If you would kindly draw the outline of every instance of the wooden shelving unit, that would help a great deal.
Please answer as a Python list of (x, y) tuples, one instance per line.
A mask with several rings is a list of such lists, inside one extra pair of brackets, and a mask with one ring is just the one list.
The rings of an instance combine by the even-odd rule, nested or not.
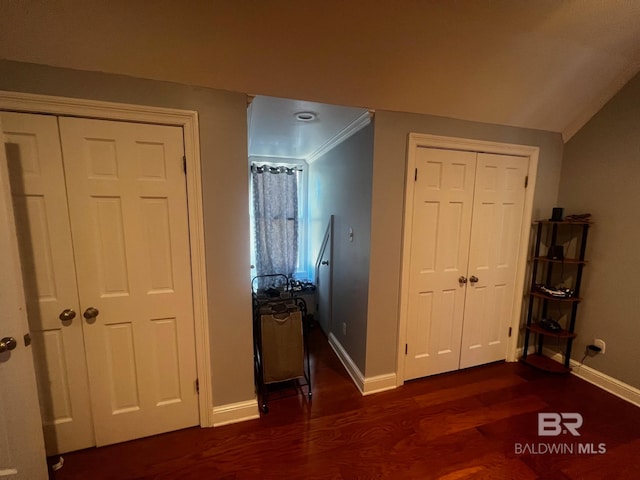
[[(535, 223), (536, 233), (534, 251), (532, 262), (530, 288), (522, 362), (538, 369), (553, 373), (566, 373), (570, 371), (570, 358), (573, 340), (577, 336), (574, 332), (578, 307), (581, 300), (580, 291), (583, 269), (586, 264), (585, 254), (588, 230), (591, 223), (587, 221), (559, 221), (543, 220)], [(550, 287), (554, 278), (554, 272), (560, 267), (564, 273), (565, 266), (572, 273), (573, 283), (570, 287), (574, 294), (565, 298), (549, 295), (536, 290), (536, 285), (541, 283)], [(579, 245), (576, 250), (574, 257), (561, 259), (550, 258), (540, 254), (543, 237), (547, 238), (550, 247), (558, 244), (560, 234), (576, 239)], [(553, 331), (544, 328), (538, 323), (540, 319), (548, 318), (551, 304), (557, 304), (560, 308), (571, 309), (561, 330)], [(554, 339), (565, 342), (564, 353), (564, 362), (560, 363), (544, 355), (543, 350), (545, 339)], [(528, 353), (530, 341), (534, 336), (536, 341), (535, 354)]]

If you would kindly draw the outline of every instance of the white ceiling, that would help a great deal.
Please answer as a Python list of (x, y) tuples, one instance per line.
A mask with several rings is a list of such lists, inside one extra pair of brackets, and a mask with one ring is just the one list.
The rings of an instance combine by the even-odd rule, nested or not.
[(640, 70), (640, 0), (398, 0), (392, 1), (294, 0), (255, 1), (239, 0), (142, 1), (116, 0), (36, 0), (14, 1), (0, 1), (0, 58), (86, 70), (100, 71), (250, 93), (369, 108), (431, 114), (476, 121), (561, 132), (567, 138), (576, 132), (614, 93)]
[[(365, 115), (368, 117), (368, 111), (364, 109), (271, 97), (257, 96), (253, 100), (248, 110), (249, 138), (249, 156), (288, 158), (307, 160), (313, 160), (323, 147), (327, 146), (340, 134), (353, 125)], [(311, 112), (317, 116), (314, 120), (307, 122), (298, 121), (294, 115), (299, 112)]]

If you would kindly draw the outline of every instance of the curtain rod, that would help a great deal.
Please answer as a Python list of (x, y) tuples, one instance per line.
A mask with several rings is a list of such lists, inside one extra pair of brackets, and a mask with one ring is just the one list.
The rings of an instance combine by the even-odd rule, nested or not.
[(304, 171), (302, 167), (298, 165), (288, 164), (261, 163), (251, 162), (251, 171), (261, 169), (264, 171), (264, 169), (275, 170), (279, 170), (300, 171), (300, 172)]

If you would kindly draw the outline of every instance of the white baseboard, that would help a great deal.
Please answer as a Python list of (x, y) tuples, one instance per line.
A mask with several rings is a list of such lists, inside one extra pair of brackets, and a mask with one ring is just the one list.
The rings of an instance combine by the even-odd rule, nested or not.
[(389, 374), (385, 374), (372, 377), (365, 377), (364, 386), (364, 391), (363, 395), (368, 395), (397, 388), (396, 381), (397, 376), (396, 373), (391, 373)]
[[(640, 407), (640, 390), (617, 379), (588, 366), (581, 364), (575, 360), (571, 359), (570, 364), (572, 369), (571, 373), (576, 376), (594, 385), (635, 405)], [(564, 355), (548, 348), (543, 348), (543, 354), (551, 358), (560, 363), (564, 363)], [(529, 345), (528, 354), (535, 354), (535, 345)], [(518, 348), (518, 359), (523, 354), (523, 348)]]
[(617, 379), (609, 376), (599, 371), (584, 365), (580, 366), (578, 362), (572, 360), (571, 364), (573, 368), (572, 373), (577, 376), (639, 407), (640, 407), (640, 390)]
[(257, 399), (246, 401), (238, 402), (215, 407), (213, 409), (213, 426), (216, 427), (245, 421), (255, 419), (260, 417), (259, 412)]
[[(576, 376), (596, 386), (633, 404), (640, 407), (640, 390), (617, 379), (576, 361), (571, 358), (570, 365), (572, 369), (571, 373)], [(557, 361), (564, 362), (564, 355), (549, 349), (544, 348), (542, 352), (546, 355)]]
[(335, 336), (330, 332), (328, 338), (330, 345), (351, 377), (359, 391), (364, 395), (364, 377), (355, 363)]
[(368, 395), (396, 388), (396, 373), (385, 374), (367, 378), (360, 371), (358, 367), (335, 336), (329, 332), (329, 343), (342, 363), (352, 379), (354, 383), (362, 395)]

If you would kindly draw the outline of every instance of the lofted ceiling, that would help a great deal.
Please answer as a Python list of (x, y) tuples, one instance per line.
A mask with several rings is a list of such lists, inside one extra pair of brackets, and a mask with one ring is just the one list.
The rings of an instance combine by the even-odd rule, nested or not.
[(133, 2), (126, 0), (0, 0), (0, 58), (77, 69), (106, 72), (241, 92), (374, 109), (403, 111), (558, 132), (569, 138), (640, 69), (640, 0), (351, 0), (275, 0), (267, 2), (219, 0), (144, 0)]

